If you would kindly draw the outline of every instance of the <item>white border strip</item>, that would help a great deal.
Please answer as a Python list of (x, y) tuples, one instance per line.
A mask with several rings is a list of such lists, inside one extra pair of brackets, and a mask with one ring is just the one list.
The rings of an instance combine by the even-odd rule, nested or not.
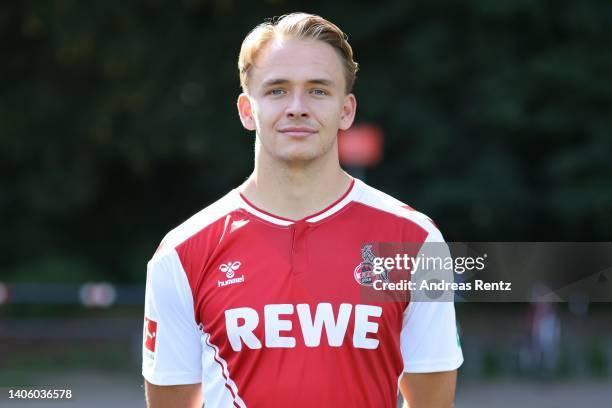
[(205, 337), (205, 343), (214, 350), (215, 355), (216, 359), (221, 363), (222, 369), (226, 379), (225, 383), (230, 387), (235, 397), (233, 400), (240, 408), (246, 408), (246, 405), (239, 395), (236, 383), (231, 379), (227, 366), (227, 363), (220, 355), (218, 347), (213, 344), (210, 340), (210, 334), (201, 330)]
[(363, 182), (355, 177), (354, 182), (350, 192), (339, 202), (324, 212), (316, 216), (306, 219), (307, 222), (313, 223), (319, 221), (332, 215), (338, 212), (352, 201), (356, 201), (362, 191)]
[(236, 188), (233, 192), (236, 199), (242, 204), (241, 207), (245, 209), (245, 210), (262, 219), (277, 225), (284, 226), (289, 226), (295, 223), (292, 221), (280, 219), (269, 215), (262, 212), (252, 206), (246, 201), (242, 197)]

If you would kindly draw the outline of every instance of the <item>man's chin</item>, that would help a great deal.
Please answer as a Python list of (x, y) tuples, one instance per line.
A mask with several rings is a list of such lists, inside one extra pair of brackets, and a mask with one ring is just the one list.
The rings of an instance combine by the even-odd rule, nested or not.
[(283, 146), (273, 150), (268, 150), (268, 156), (272, 158), (273, 160), (281, 163), (286, 166), (306, 166), (321, 161), (325, 161), (333, 151), (333, 146), (308, 145), (302, 145), (300, 146), (294, 145), (292, 146)]
[(278, 160), (282, 162), (287, 165), (294, 166), (303, 166), (308, 165), (318, 160), (323, 158), (323, 155), (318, 152), (311, 152), (303, 151), (301, 152), (286, 152), (282, 153), (277, 156)]

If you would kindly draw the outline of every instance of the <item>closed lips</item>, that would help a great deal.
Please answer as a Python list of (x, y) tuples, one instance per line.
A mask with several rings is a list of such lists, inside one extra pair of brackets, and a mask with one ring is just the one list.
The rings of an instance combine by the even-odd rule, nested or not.
[(281, 128), (279, 132), (291, 135), (302, 136), (308, 135), (317, 132), (314, 129), (306, 127), (289, 127), (285, 128)]

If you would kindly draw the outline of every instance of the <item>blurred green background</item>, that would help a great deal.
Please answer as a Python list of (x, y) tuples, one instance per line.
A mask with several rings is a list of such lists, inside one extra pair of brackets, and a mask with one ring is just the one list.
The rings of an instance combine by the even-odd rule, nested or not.
[[(83, 0), (11, 1), (0, 4), (0, 282), (45, 284), (107, 281), (120, 284), (133, 301), (112, 309), (89, 311), (79, 306), (78, 297), (62, 306), (30, 303), (0, 305), (0, 366), (30, 370), (31, 364), (70, 368), (90, 360), (92, 347), (98, 351), (90, 366), (137, 372), (142, 308), (140, 285), (144, 284), (146, 263), (166, 232), (243, 181), (252, 169), (253, 136), (241, 127), (234, 104), (240, 91), (236, 63), (241, 41), (251, 28), (266, 18), (294, 11), (314, 12), (332, 20), (346, 32), (361, 67), (354, 91), (358, 100), (357, 121), (380, 125), (385, 135), (384, 161), (367, 172), (367, 182), (433, 217), (448, 241), (609, 241), (612, 227), (612, 2), (606, 1), (473, 0), (469, 1), (307, 1), (163, 0), (103, 1)], [(519, 368), (521, 344), (526, 342), (528, 305), (458, 305), (458, 314), (465, 327), (466, 376), (535, 375)], [(561, 304), (558, 313), (565, 329), (564, 353), (575, 354), (577, 362), (559, 363), (552, 374), (561, 376), (573, 374), (608, 378), (612, 373), (612, 342), (609, 304), (601, 304), (578, 316)], [(23, 359), (36, 348), (36, 329), (56, 331), (59, 344), (72, 337), (75, 343), (62, 358), (61, 346), (55, 357)], [(93, 324), (116, 337), (87, 337)], [(11, 373), (2, 380), (23, 378)], [(500, 328), (500, 321), (517, 322)]]
[(80, 1), (5, 1), (1, 7), (0, 188), (2, 279), (71, 281), (91, 278), (142, 282), (144, 264), (165, 232), (240, 183), (251, 171), (253, 136), (240, 126), (234, 102), (240, 92), (236, 64), (240, 43), (249, 30), (265, 18), (295, 10), (314, 11), (337, 23), (348, 35), (361, 68), (355, 88), (359, 103), (357, 120), (381, 125), (385, 136), (384, 162), (368, 173), (368, 182), (433, 217), (449, 240), (569, 240), (608, 240), (612, 221), (612, 53), (612, 4), (608, 1), (532, 1), (518, 0), (343, 2), (229, 1)]

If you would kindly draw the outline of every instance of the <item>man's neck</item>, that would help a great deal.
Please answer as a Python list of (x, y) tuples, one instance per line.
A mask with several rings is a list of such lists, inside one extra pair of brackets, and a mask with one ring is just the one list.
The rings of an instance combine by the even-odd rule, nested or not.
[(261, 160), (256, 160), (255, 170), (239, 189), (244, 196), (258, 208), (277, 216), (294, 220), (299, 220), (314, 214), (324, 209), (337, 200), (347, 191), (353, 178), (342, 170), (336, 157), (331, 157), (331, 160), (318, 160), (309, 164), (291, 166), (284, 164)]

